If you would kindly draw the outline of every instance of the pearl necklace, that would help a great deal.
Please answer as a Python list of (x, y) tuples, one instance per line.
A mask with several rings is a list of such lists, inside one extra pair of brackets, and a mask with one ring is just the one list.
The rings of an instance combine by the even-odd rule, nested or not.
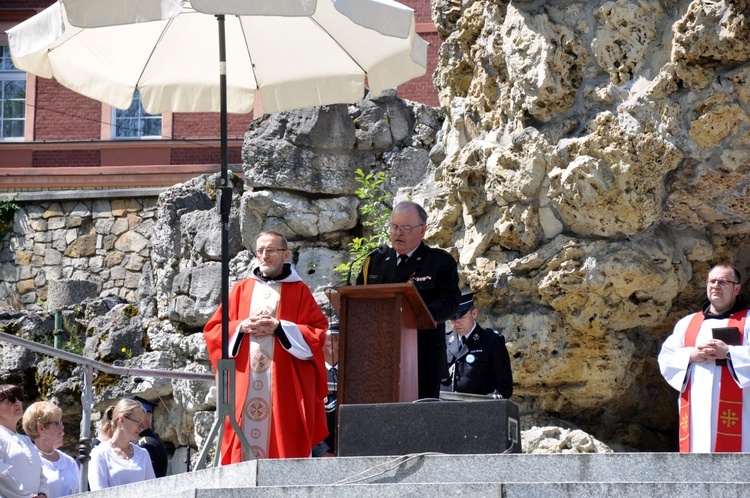
[(126, 452), (125, 450), (113, 444), (111, 440), (108, 440), (107, 443), (115, 450), (119, 450), (122, 454), (122, 458), (129, 460), (130, 459), (134, 456), (133, 453), (134, 453), (131, 445), (129, 442), (127, 448), (129, 451)]
[(47, 452), (38, 447), (37, 446), (37, 450), (44, 455), (49, 456), (53, 456), (56, 452), (56, 450), (54, 448), (51, 452)]

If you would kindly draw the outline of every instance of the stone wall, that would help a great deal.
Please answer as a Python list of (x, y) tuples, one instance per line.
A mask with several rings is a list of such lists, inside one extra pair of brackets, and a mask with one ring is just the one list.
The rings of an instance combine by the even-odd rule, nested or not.
[(86, 193), (79, 191), (67, 193), (23, 194), (16, 199), (21, 208), (16, 214), (13, 229), (2, 239), (0, 247), (0, 308), (35, 309), (46, 307), (49, 282), (53, 280), (83, 280), (95, 283), (99, 296), (113, 295), (137, 302), (142, 269), (150, 260), (150, 234), (154, 221), (154, 210), (158, 193), (153, 189), (127, 191), (120, 199), (117, 192)]

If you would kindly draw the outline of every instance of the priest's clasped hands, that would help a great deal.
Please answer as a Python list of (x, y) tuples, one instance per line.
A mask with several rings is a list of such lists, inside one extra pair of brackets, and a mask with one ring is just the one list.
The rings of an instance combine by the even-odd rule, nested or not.
[(240, 332), (258, 336), (263, 336), (272, 335), (279, 325), (279, 321), (275, 318), (266, 314), (257, 314), (259, 315), (254, 315), (247, 318), (240, 323)]
[(691, 352), (690, 357), (690, 362), (707, 362), (726, 359), (729, 349), (727, 344), (720, 340), (716, 339), (711, 339), (705, 343), (697, 345)]

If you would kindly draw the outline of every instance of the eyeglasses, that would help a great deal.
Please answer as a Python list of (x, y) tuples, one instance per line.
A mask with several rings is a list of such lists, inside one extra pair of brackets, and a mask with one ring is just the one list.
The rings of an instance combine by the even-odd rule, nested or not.
[(17, 401), (23, 403), (24, 402), (22, 391), (18, 388), (12, 388), (0, 401), (1, 402), (7, 400), (9, 404), (13, 404), (17, 402)]
[(50, 421), (45, 424), (46, 425), (53, 425), (53, 424), (58, 427), (63, 426), (64, 424), (62, 420), (58, 420), (60, 421)]
[(421, 226), (424, 226), (424, 224), (420, 224), (415, 226), (401, 226), (391, 223), (388, 228), (392, 232), (397, 232), (400, 230), (404, 232), (405, 234), (409, 234), (412, 230)]
[(713, 285), (717, 285), (723, 287), (725, 287), (731, 284), (731, 285), (735, 285), (739, 284), (739, 282), (735, 282), (722, 279), (709, 279), (711, 280), (707, 280), (707, 285), (711, 286)]
[(272, 248), (261, 248), (256, 250), (256, 252), (258, 256), (263, 256), (264, 254), (269, 256), (273, 256), (279, 252), (283, 252), (287, 250), (288, 249)]
[(144, 430), (146, 428), (144, 424), (141, 422), (126, 415), (123, 415), (123, 417), (138, 424), (138, 426), (140, 430)]

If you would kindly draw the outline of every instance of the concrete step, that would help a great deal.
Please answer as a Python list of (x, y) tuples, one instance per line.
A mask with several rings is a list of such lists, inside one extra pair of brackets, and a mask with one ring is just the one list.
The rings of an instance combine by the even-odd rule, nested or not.
[(524, 483), (530, 482), (553, 483), (568, 482), (572, 483), (711, 482), (750, 482), (750, 474), (747, 470), (750, 454), (705, 454), (685, 455), (674, 453), (613, 453), (609, 454), (508, 454), (454, 455), (431, 454), (396, 457), (349, 457), (296, 460), (263, 460), (258, 462), (258, 486), (333, 485), (356, 481), (366, 483), (469, 483), (473, 482)]
[(439, 484), (360, 484), (337, 486), (290, 486), (212, 489), (189, 491), (167, 495), (170, 498), (298, 498), (306, 497), (325, 498), (341, 497), (362, 498), (453, 497), (492, 498), (614, 498), (649, 497), (694, 498), (719, 497), (724, 498), (743, 498), (747, 496), (747, 483), (689, 483), (677, 482), (671, 483), (661, 482), (657, 483), (465, 483)]
[(90, 497), (129, 498), (136, 496), (166, 496), (178, 498), (304, 496), (326, 497), (343, 496), (382, 498), (410, 496), (452, 496), (463, 495), (511, 498), (518, 497), (543, 498), (572, 497), (581, 498), (633, 496), (661, 496), (695, 498), (711, 496), (738, 497), (747, 495), (750, 475), (747, 471), (750, 455), (739, 454), (616, 453), (612, 454), (552, 454), (548, 455), (500, 454), (464, 455), (424, 454), (395, 457), (351, 457), (277, 460), (262, 460), (167, 477), (91, 493)]

